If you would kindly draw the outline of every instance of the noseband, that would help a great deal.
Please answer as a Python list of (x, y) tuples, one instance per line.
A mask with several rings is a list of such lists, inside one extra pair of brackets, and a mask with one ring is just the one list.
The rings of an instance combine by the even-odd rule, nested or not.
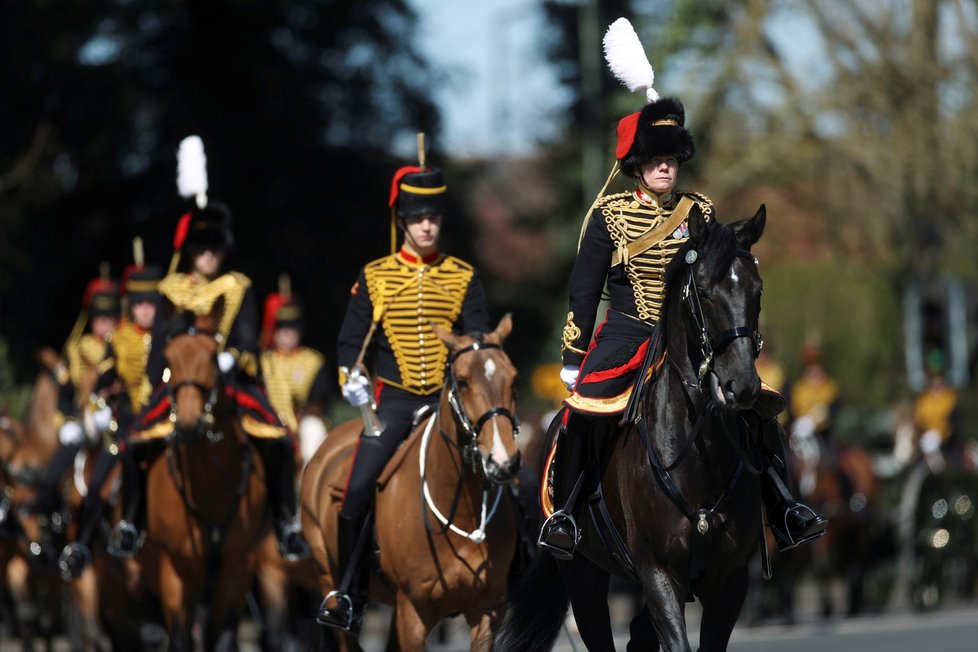
[[(219, 389), (220, 382), (215, 382), (212, 386), (208, 386), (198, 381), (188, 379), (175, 383), (168, 383), (166, 392), (170, 402), (170, 410), (169, 419), (175, 426), (178, 420), (176, 394), (181, 387), (192, 387), (198, 390), (205, 399), (202, 413), (193, 431), (183, 432), (176, 427), (170, 438), (180, 440), (190, 440), (203, 436), (212, 442), (218, 441), (224, 436), (221, 432), (212, 430), (216, 420), (214, 412), (220, 396)], [(206, 335), (217, 337), (214, 331), (204, 330), (192, 327), (176, 335)], [(216, 353), (213, 362), (215, 368), (217, 368)], [(174, 335), (167, 337), (168, 342)]]
[[(689, 268), (686, 282), (683, 288), (683, 302), (687, 307), (694, 325), (699, 332), (699, 343), (701, 358), (698, 375), (700, 385), (711, 370), (716, 355), (723, 352), (730, 343), (741, 337), (747, 337), (753, 341), (755, 359), (759, 354), (763, 345), (763, 338), (759, 329), (746, 326), (738, 326), (727, 330), (714, 337), (709, 334), (699, 295), (699, 289), (695, 282), (693, 266), (698, 259), (697, 250), (690, 249), (686, 254), (685, 260)], [(750, 259), (756, 266), (757, 260), (750, 252), (743, 250), (736, 250), (733, 255), (737, 257)]]
[(446, 375), (448, 379), (446, 386), (447, 398), (460, 432), (468, 436), (469, 441), (461, 446), (463, 458), (474, 465), (480, 456), (477, 445), (478, 436), (485, 424), (496, 416), (504, 416), (510, 420), (514, 435), (518, 436), (520, 428), (519, 418), (506, 408), (501, 406), (491, 408), (479, 417), (474, 424), (467, 415), (459, 397), (459, 388), (453, 365), (456, 359), (465, 353), (488, 349), (501, 349), (501, 345), (477, 341), (451, 354), (446, 363)]

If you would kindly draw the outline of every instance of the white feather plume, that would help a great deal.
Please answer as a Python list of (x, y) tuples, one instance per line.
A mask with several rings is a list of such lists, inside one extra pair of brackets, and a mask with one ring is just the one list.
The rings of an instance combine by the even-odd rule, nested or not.
[(604, 52), (609, 68), (618, 80), (632, 92), (644, 89), (648, 103), (656, 101), (659, 97), (652, 85), (654, 81), (654, 72), (639, 38), (632, 25), (626, 18), (622, 17), (610, 25), (603, 39)]
[(206, 194), (208, 190), (208, 182), (206, 160), (203, 143), (199, 136), (193, 135), (183, 139), (180, 144), (177, 156), (178, 160), (177, 183), (180, 196), (184, 198), (196, 198), (199, 207), (203, 208), (206, 204)]

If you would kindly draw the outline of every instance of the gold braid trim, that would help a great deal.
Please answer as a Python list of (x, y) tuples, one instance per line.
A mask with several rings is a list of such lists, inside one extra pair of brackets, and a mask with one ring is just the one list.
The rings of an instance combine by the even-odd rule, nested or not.
[(261, 367), (267, 390), (269, 400), (280, 419), (290, 430), (297, 431), (298, 421), (296, 415), (296, 407), (302, 408), (307, 405), (312, 386), (325, 361), (322, 355), (313, 349), (303, 347), (296, 351), (288, 353), (271, 350), (263, 352), (261, 356)]
[(567, 321), (562, 334), (562, 351), (569, 350), (576, 353), (584, 354), (586, 352), (572, 345), (579, 340), (582, 334), (580, 328), (573, 322), (574, 314), (572, 310), (567, 316)]
[(286, 427), (281, 426), (277, 426), (260, 422), (246, 413), (241, 420), (242, 429), (249, 435), (254, 437), (272, 439), (285, 437), (287, 433)]
[(221, 318), (217, 332), (223, 337), (218, 340), (219, 350), (223, 350), (233, 324), (242, 305), (245, 292), (251, 285), (251, 281), (241, 273), (231, 272), (206, 283), (197, 282), (188, 274), (176, 273), (168, 275), (159, 283), (159, 292), (174, 304), (175, 308), (180, 311), (188, 310), (198, 315), (209, 314), (218, 298), (223, 297), (225, 301)]

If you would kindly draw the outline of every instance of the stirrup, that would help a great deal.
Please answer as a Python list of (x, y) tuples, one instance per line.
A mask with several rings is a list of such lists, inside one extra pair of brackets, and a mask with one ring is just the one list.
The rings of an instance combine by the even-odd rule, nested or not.
[(280, 527), (278, 534), (278, 546), (280, 553), (285, 561), (295, 561), (311, 557), (312, 553), (307, 543), (302, 535), (301, 525), (297, 522), (292, 521)]
[[(824, 518), (807, 505), (800, 502), (796, 502), (784, 511), (782, 517), (782, 529), (770, 526), (778, 545), (779, 552), (784, 552), (825, 535), (827, 530), (828, 519)], [(813, 517), (813, 526), (821, 526), (817, 531), (798, 537), (792, 535), (788, 522), (788, 514), (797, 509), (805, 510)]]
[[(322, 601), (316, 617), (316, 622), (321, 625), (338, 629), (355, 634), (359, 634), (361, 622), (356, 616), (353, 599), (347, 594), (332, 590)], [(336, 607), (331, 609), (326, 606), (330, 600), (335, 600)]]
[[(143, 537), (137, 529), (134, 524), (126, 520), (122, 520), (114, 526), (107, 545), (107, 552), (111, 555), (116, 557), (127, 558), (135, 557), (142, 545), (143, 541)], [(132, 543), (131, 546), (125, 543), (124, 539), (127, 534)]]
[(88, 548), (84, 544), (77, 542), (73, 542), (66, 545), (62, 551), (57, 561), (58, 568), (62, 577), (65, 582), (70, 582), (79, 577), (91, 559), (91, 554)]
[[(554, 512), (544, 523), (541, 528), (537, 543), (538, 546), (548, 551), (551, 555), (560, 560), (568, 560), (573, 559), (575, 549), (580, 540), (580, 531), (572, 514), (561, 509)], [(553, 529), (562, 523), (567, 526), (570, 541), (569, 548), (549, 540)]]

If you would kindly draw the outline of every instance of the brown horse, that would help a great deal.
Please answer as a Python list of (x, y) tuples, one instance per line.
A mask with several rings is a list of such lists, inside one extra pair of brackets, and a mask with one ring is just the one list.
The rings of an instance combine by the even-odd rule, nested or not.
[[(457, 336), (436, 325), (436, 333), (450, 351), (447, 379), (437, 412), (414, 430), (386, 469), (375, 503), (376, 540), (380, 550), (380, 570), (371, 577), (370, 596), (375, 600), (395, 605), (388, 649), (423, 651), (427, 636), (441, 619), (459, 612), (471, 628), (471, 649), (490, 650), (506, 591), (507, 574), (516, 549), (516, 524), (509, 501), (500, 497), (519, 466), (513, 385), (517, 372), (500, 346), (512, 329), (511, 319), (506, 315), (494, 331), (482, 337)], [(353, 449), (362, 429), (362, 422), (351, 421), (334, 428), (305, 469), (302, 485), (302, 524), (320, 570), (320, 582), (324, 594), (337, 588), (337, 517), (339, 504)], [(360, 649), (355, 637), (344, 636), (340, 642), (342, 649)]]
[(828, 618), (834, 610), (831, 588), (831, 581), (840, 571), (846, 580), (848, 596), (847, 615), (856, 615), (864, 609), (864, 581), (866, 572), (874, 560), (874, 534), (878, 528), (879, 487), (870, 454), (862, 448), (830, 441), (823, 441), (815, 436), (799, 439), (793, 436), (791, 448), (792, 468), (797, 477), (801, 495), (811, 507), (831, 520), (832, 525), (825, 535), (802, 549), (791, 553), (792, 561), (803, 563), (808, 558), (818, 587), (821, 615)]
[(208, 609), (203, 628), (203, 645), (207, 650), (234, 646), (239, 612), (254, 575), (255, 551), (266, 526), (264, 468), (249, 443), (226, 395), (216, 364), (217, 343), (214, 336), (224, 302), (218, 301), (210, 314), (196, 317), (185, 315), (187, 327), (171, 335), (163, 350), (170, 370), (168, 387), (174, 432), (166, 438), (166, 450), (152, 462), (147, 474), (147, 538), (139, 556), (145, 582), (161, 603), (172, 649), (191, 649), (191, 631), (197, 607), (204, 604)]

